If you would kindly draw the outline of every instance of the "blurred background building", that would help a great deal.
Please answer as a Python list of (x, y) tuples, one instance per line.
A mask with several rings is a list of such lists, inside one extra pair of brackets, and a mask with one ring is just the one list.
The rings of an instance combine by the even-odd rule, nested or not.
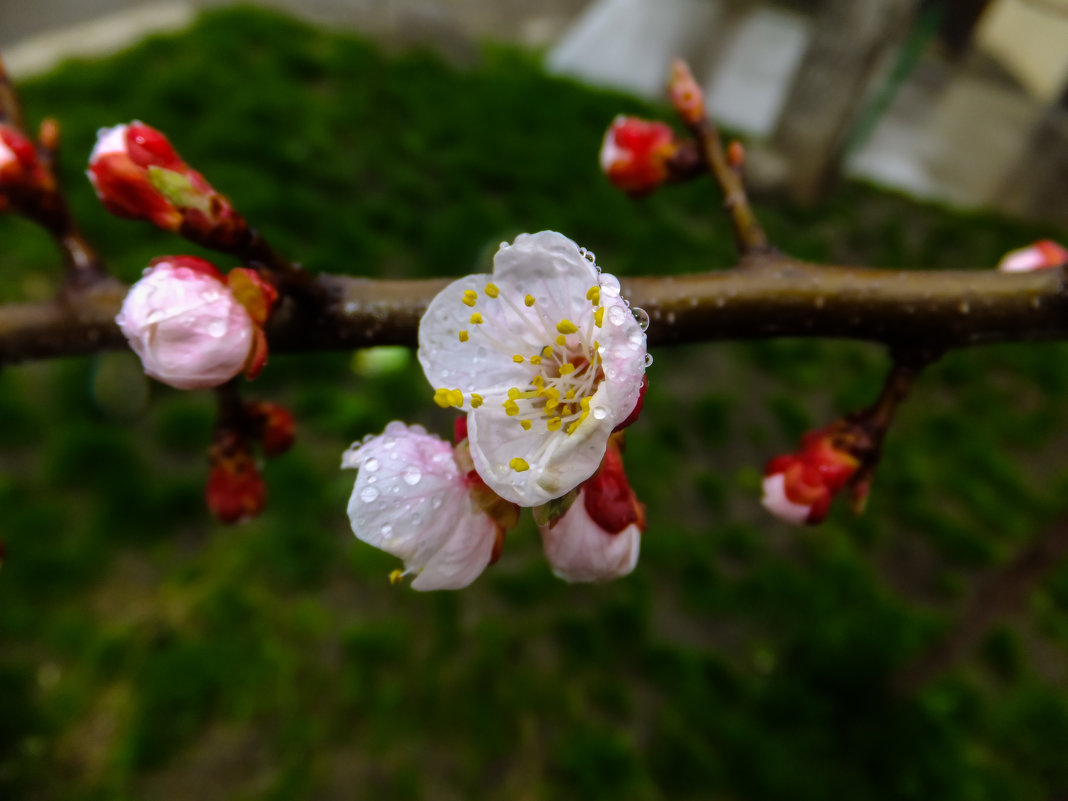
[[(285, 9), (317, 22), (350, 27), (394, 46), (429, 45), (460, 61), (477, 57), (479, 41), (493, 39), (540, 50), (550, 71), (653, 98), (660, 97), (669, 64), (676, 55), (687, 59), (707, 88), (710, 106), (721, 123), (752, 140), (751, 179), (761, 189), (784, 191), (803, 202), (823, 196), (842, 174), (870, 180), (917, 196), (969, 207), (989, 207), (1032, 218), (1068, 221), (1068, 19), (1067, 0), (546, 0), (260, 0), (261, 5)], [(111, 52), (152, 31), (181, 28), (191, 22), (199, 6), (222, 4), (217, 0), (42, 0), (0, 5), (0, 46), (16, 76), (42, 71), (63, 57)]]

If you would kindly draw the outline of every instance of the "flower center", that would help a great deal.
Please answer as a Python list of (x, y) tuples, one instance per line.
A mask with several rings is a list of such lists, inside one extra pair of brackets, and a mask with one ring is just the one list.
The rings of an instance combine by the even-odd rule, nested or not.
[[(457, 331), (460, 343), (478, 342), (491, 347), (516, 365), (517, 376), (522, 373), (524, 379), (508, 389), (502, 406), (521, 428), (528, 431), (540, 425), (550, 432), (561, 431), (570, 436), (591, 413), (590, 402), (605, 374), (601, 364), (601, 346), (594, 336), (604, 322), (605, 309), (601, 304), (601, 290), (597, 284), (588, 288), (585, 298), (590, 304), (590, 309), (575, 322), (566, 318), (555, 319), (544, 313), (533, 295), (528, 294), (520, 300), (512, 297), (491, 282), (483, 290), (490, 302), (480, 306), (484, 311), (472, 311), (468, 319), (470, 327)], [(507, 353), (503, 346), (482, 332), (483, 314), (492, 315), (494, 303), (503, 304), (524, 322), (518, 340), (524, 344), (523, 353)], [(439, 388), (433, 397), (441, 407), (462, 406), (465, 400), (463, 390)], [(462, 304), (473, 310), (480, 300), (478, 292), (468, 288), (459, 299)], [(483, 397), (473, 391), (469, 396), (473, 409), (483, 404)], [(521, 470), (526, 466), (513, 465), (514, 469)]]

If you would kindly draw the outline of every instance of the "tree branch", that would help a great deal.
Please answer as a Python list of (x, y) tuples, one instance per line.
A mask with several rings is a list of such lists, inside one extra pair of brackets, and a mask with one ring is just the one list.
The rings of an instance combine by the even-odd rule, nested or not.
[[(639, 277), (622, 280), (624, 295), (650, 315), (649, 343), (655, 346), (702, 341), (799, 337), (847, 338), (883, 343), (894, 348), (919, 347), (932, 350), (1004, 342), (1068, 339), (1068, 267), (1008, 275), (992, 270), (923, 272), (825, 266), (769, 254), (756, 257), (760, 269), (743, 269), (665, 277)], [(448, 283), (448, 278), (411, 281), (365, 279), (325, 274), (315, 277), (314, 301), (282, 302), (267, 327), (273, 352), (348, 349), (378, 345), (414, 345), (420, 317), (433, 296)], [(64, 302), (0, 305), (0, 364), (67, 356), (125, 347), (125, 342), (114, 321), (127, 288), (120, 283), (108, 280), (78, 290)]]

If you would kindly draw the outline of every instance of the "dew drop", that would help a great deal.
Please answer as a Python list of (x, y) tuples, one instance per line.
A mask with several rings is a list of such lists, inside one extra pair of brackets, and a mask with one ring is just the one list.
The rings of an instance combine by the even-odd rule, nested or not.
[(634, 307), (630, 310), (642, 331), (647, 331), (650, 322), (648, 313), (644, 310), (638, 307)]
[(432, 501), (432, 508), (435, 510), (440, 509), (443, 503), (442, 498), (440, 497), (434, 497)]
[(377, 471), (379, 467), (379, 463), (377, 459), (373, 457), (371, 457), (364, 462), (363, 467), (367, 472), (373, 472)]
[(227, 326), (225, 322), (221, 320), (215, 320), (210, 323), (207, 330), (209, 335), (214, 338), (220, 338), (226, 334)]
[(384, 524), (381, 528), (381, 535), (387, 539), (391, 538), (392, 534), (393, 528), (391, 524)]
[(644, 359), (644, 363), (646, 367), (651, 366), (653, 362), (653, 358), (652, 354), (646, 353)]
[(404, 471), (403, 478), (406, 484), (413, 486), (417, 485), (421, 479), (421, 472), (417, 467), (411, 466)]
[(607, 415), (607, 409), (602, 406), (595, 406), (591, 412), (593, 417), (598, 420), (603, 420)]
[(367, 482), (368, 484), (372, 484), (376, 482), (377, 481), (377, 477), (372, 475), (367, 478)]
[(601, 275), (599, 283), (601, 292), (606, 298), (615, 298), (619, 297), (620, 291), (620, 285), (617, 278), (610, 274), (606, 273)]
[(610, 323), (616, 326), (622, 325), (626, 319), (626, 309), (621, 306), (613, 306), (608, 309), (608, 318)]
[(378, 498), (379, 494), (375, 488), (368, 486), (361, 490), (359, 497), (364, 503), (372, 503)]

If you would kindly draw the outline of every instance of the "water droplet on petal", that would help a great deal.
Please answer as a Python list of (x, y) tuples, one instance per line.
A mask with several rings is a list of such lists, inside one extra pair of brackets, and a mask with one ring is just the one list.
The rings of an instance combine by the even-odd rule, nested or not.
[(620, 293), (620, 285), (618, 280), (615, 276), (605, 273), (600, 276), (600, 288), (601, 292), (605, 297), (612, 298), (618, 297)]
[(406, 484), (413, 486), (417, 485), (421, 479), (421, 473), (419, 469), (413, 466), (406, 469), (403, 475), (403, 478)]
[(597, 406), (592, 408), (592, 415), (595, 419), (599, 420), (603, 420), (607, 415), (607, 409), (602, 406)]
[(368, 486), (361, 490), (359, 497), (363, 502), (370, 503), (374, 502), (378, 498), (379, 494), (375, 488)]
[(433, 498), (432, 504), (432, 508), (435, 510), (439, 509), (443, 503), (442, 498), (439, 496)]
[(650, 353), (646, 353), (644, 359), (644, 363), (646, 367), (652, 366), (653, 361), (653, 357)]
[(368, 472), (373, 472), (377, 471), (379, 467), (379, 463), (377, 459), (373, 457), (369, 457), (363, 464), (362, 467)]
[(626, 319), (626, 310), (623, 306), (609, 306), (607, 315), (610, 323), (617, 326), (622, 325)]
[(215, 320), (210, 323), (208, 327), (208, 334), (214, 338), (220, 338), (225, 335), (227, 328), (225, 321), (219, 320)]
[(634, 306), (631, 310), (634, 317), (642, 331), (646, 331), (649, 326), (649, 316), (645, 310)]
[(390, 538), (392, 534), (393, 528), (391, 524), (384, 524), (381, 529), (381, 535), (385, 538)]

